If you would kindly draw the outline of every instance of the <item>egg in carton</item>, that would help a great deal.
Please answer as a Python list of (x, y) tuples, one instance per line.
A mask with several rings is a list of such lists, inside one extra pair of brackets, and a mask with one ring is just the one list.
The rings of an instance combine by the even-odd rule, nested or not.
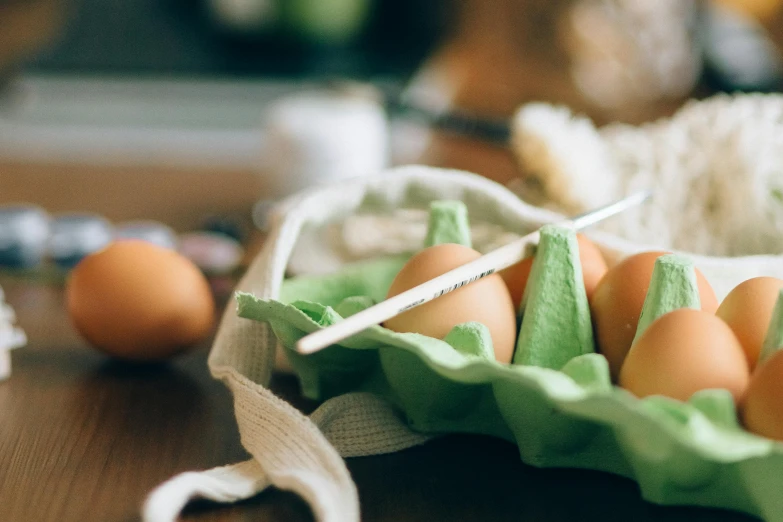
[[(494, 223), (506, 233), (522, 235), (561, 218), (558, 214), (526, 204), (505, 188), (474, 175), (419, 167), (394, 169), (378, 176), (315, 191), (288, 201), (278, 216), (281, 233), (273, 236), (259, 265), (270, 283), (257, 298), (253, 293), (238, 292), (238, 315), (269, 326), (299, 377), (305, 396), (325, 401), (355, 392), (373, 392), (399, 407), (413, 430), (432, 434), (452, 432), (489, 434), (516, 443), (523, 461), (541, 467), (581, 467), (614, 473), (638, 481), (643, 497), (659, 504), (686, 504), (729, 508), (780, 521), (783, 505), (777, 492), (783, 484), (783, 445), (752, 434), (739, 427), (733, 394), (726, 390), (703, 390), (684, 401), (655, 397), (639, 398), (614, 385), (606, 357), (595, 352), (591, 317), (580, 270), (576, 240), (557, 229), (545, 229), (526, 293), (519, 336), (511, 363), (497, 360), (490, 329), (478, 322), (456, 324), (443, 338), (393, 331), (378, 325), (308, 357), (292, 350), (298, 339), (386, 298), (393, 281), (409, 260), (410, 254), (385, 255), (347, 264), (334, 273), (281, 278), (298, 233), (307, 226), (324, 227), (361, 213), (387, 214), (398, 209), (426, 209), (433, 200), (462, 200), (472, 221)], [(783, 272), (778, 257), (730, 259), (688, 256), (694, 282), (697, 266), (722, 297), (739, 282), (762, 273), (780, 278)], [(611, 234), (591, 234), (610, 265), (649, 247)], [(453, 242), (466, 241), (464, 231), (443, 235)]]

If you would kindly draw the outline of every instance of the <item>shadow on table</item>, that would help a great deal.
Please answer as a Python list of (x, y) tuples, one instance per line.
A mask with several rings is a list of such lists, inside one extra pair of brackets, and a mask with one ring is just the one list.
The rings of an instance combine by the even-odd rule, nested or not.
[(436, 439), (422, 446), (396, 454), (349, 460), (349, 468), (359, 487), (364, 520), (382, 521), (403, 520), (458, 520), (462, 522), (483, 520), (558, 521), (592, 520), (609, 521), (713, 521), (734, 522), (757, 520), (735, 512), (691, 507), (664, 507), (651, 504), (641, 499), (638, 486), (631, 480), (601, 472), (569, 469), (541, 469), (523, 464), (514, 445), (503, 440), (471, 435), (452, 435)]

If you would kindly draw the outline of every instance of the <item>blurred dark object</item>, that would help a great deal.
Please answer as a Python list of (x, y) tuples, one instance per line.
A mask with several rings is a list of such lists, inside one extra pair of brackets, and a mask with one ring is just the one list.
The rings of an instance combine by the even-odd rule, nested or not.
[(60, 29), (64, 9), (61, 1), (55, 0), (0, 0), (0, 87), (20, 65), (24, 61), (31, 58), (53, 39)]
[(70, 213), (58, 216), (52, 221), (48, 246), (48, 256), (59, 268), (67, 270), (71, 269), (86, 256), (101, 249), (106, 246), (112, 241), (114, 233), (112, 224), (104, 217), (91, 213), (79, 212), (81, 213)]
[(32, 268), (40, 264), (45, 256), (49, 236), (50, 218), (44, 210), (36, 206), (15, 204), (0, 206), (0, 267), (6, 267), (19, 269)]
[(508, 117), (524, 102), (542, 101), (567, 105), (599, 121), (623, 121), (635, 123), (653, 118), (669, 111), (688, 97), (699, 78), (701, 62), (694, 35), (696, 3), (690, 0), (663, 0), (656, 2), (640, 0), (499, 0), (490, 3), (481, 0), (462, 0), (458, 5), (458, 20), (449, 36), (420, 72), (410, 94), (434, 105), (457, 107), (489, 116)]
[[(567, 106), (601, 124), (612, 122), (640, 123), (671, 114), (692, 94), (701, 72), (701, 54), (696, 44), (695, 27), (697, 8), (696, 0), (532, 0), (457, 0), (456, 21), (448, 35), (418, 72), (406, 93), (409, 103), (437, 113), (465, 113), (493, 120), (509, 120), (521, 105), (532, 102), (544, 102)], [(507, 147), (442, 133), (431, 135), (419, 162), (476, 172), (503, 183), (514, 179), (521, 174)]]
[(443, 0), (420, 3), (413, 0), (71, 0), (70, 15), (65, 23), (64, 37), (56, 45), (29, 62), (27, 70), (36, 73), (60, 73), (90, 75), (112, 75), (264, 78), (269, 77), (304, 77), (339, 75), (364, 78), (381, 75), (402, 76), (411, 74), (438, 40), (443, 24)]
[(201, 228), (205, 231), (223, 235), (236, 241), (242, 243), (246, 241), (248, 236), (248, 232), (245, 226), (237, 220), (227, 216), (209, 216), (204, 222)]
[[(337, 77), (405, 84), (413, 76), (402, 103), (421, 110), (421, 114), (406, 113), (442, 130), (479, 133), (486, 141), (437, 133), (433, 137), (406, 131), (420, 147), (405, 160), (475, 171), (505, 183), (520, 174), (504, 143), (505, 129), (494, 122), (507, 121), (521, 104), (537, 101), (563, 104), (601, 124), (612, 122), (641, 123), (672, 114), (686, 100), (724, 90), (777, 90), (779, 85), (778, 52), (770, 43), (783, 44), (783, 17), (778, 0), (430, 0), (123, 0), (69, 0), (61, 38), (16, 52), (14, 62), (26, 62), (25, 72), (49, 78), (111, 77), (125, 83), (142, 78), (151, 84), (142, 94), (138, 87), (110, 87), (115, 94), (125, 88), (144, 111), (129, 110), (127, 99), (113, 104), (114, 111), (98, 107), (90, 98), (87, 105), (106, 122), (118, 126), (112, 118), (153, 114), (151, 129), (179, 103), (195, 130), (235, 124), (226, 116), (216, 118), (196, 99), (196, 111), (171, 94), (163, 110), (150, 106), (151, 92), (167, 93), (160, 79), (217, 80), (233, 85), (263, 85), (280, 78), (300, 85), (305, 80)], [(52, 0), (0, 0), (0, 43), (12, 33), (2, 31), (10, 19), (6, 13), (57, 3)], [(57, 26), (61, 11), (53, 11), (47, 20), (16, 25), (35, 36)], [(741, 12), (754, 21), (749, 24), (712, 16), (712, 3)], [(243, 111), (244, 120), (256, 125), (255, 112)], [(261, 106), (268, 101), (250, 96), (250, 103)], [(215, 113), (226, 115), (226, 107), (215, 103)], [(237, 94), (227, 94), (219, 100), (236, 101)], [(26, 142), (6, 149), (23, 149)]]
[(724, 91), (757, 92), (772, 92), (780, 89), (783, 78), (783, 57), (761, 21), (771, 17), (780, 4), (777, 0), (742, 2), (723, 0), (704, 3), (702, 7), (700, 21), (700, 41), (703, 51), (705, 69), (703, 81), (711, 90)]

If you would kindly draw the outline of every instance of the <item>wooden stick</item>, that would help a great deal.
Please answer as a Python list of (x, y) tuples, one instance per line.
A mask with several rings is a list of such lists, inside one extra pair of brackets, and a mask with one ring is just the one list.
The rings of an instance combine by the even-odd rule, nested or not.
[[(527, 247), (538, 242), (540, 234), (538, 230), (497, 249), (471, 262), (456, 268), (364, 310), (333, 325), (310, 334), (300, 339), (296, 346), (297, 351), (304, 354), (313, 353), (409, 310), (496, 272), (506, 268), (524, 259)], [(577, 230), (585, 228), (642, 203), (650, 197), (650, 192), (644, 191), (557, 224)]]

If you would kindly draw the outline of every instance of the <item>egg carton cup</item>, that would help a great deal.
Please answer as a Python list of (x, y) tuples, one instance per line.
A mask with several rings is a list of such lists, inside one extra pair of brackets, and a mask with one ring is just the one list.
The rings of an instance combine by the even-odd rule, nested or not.
[[(231, 389), (242, 443), (253, 458), (245, 462), (201, 472), (180, 474), (153, 490), (144, 507), (145, 521), (172, 521), (193, 496), (227, 503), (252, 496), (271, 485), (298, 494), (310, 505), (317, 520), (354, 522), (360, 519), (359, 496), (342, 458), (388, 453), (420, 444), (444, 432), (488, 433), (516, 443), (525, 462), (541, 467), (577, 467), (607, 471), (636, 480), (645, 499), (662, 504), (722, 507), (783, 521), (783, 445), (741, 430), (729, 396), (718, 391), (702, 392), (686, 403), (659, 398), (640, 400), (610, 384), (604, 358), (593, 353), (572, 360), (560, 371), (529, 367), (511, 367), (463, 354), (444, 341), (375, 329), (307, 358), (290, 351), (295, 340), (368, 304), (352, 296), (379, 299), (408, 254), (391, 254), (356, 264), (338, 266), (336, 272), (285, 279), (286, 269), (299, 239), (360, 215), (386, 216), (402, 209), (425, 210), (433, 199), (463, 200), (473, 223), (493, 223), (509, 234), (520, 235), (564, 217), (553, 211), (528, 205), (503, 186), (472, 174), (421, 167), (402, 167), (376, 175), (302, 192), (281, 204), (272, 216), (270, 238), (237, 287), (240, 312), (257, 320), (242, 318), (232, 306), (226, 310), (209, 359), (211, 373)], [(768, 255), (728, 258), (692, 255), (693, 261), (711, 283), (720, 299), (742, 280), (761, 275), (783, 277), (783, 257)], [(297, 371), (306, 395), (325, 401), (311, 416), (304, 415), (267, 389), (273, 372), (286, 353)], [(628, 255), (664, 245), (630, 240), (604, 231), (592, 230), (587, 235), (601, 248), (610, 266)]]

